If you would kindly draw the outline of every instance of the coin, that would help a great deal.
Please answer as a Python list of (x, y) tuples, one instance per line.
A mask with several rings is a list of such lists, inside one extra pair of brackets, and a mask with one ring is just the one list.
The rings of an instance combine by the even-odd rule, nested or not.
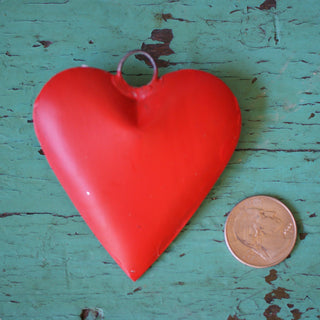
[(241, 262), (249, 266), (257, 268), (264, 268), (273, 266), (286, 259), (292, 250), (295, 244), (297, 233), (296, 223), (292, 214), (288, 208), (280, 201), (272, 197), (260, 195), (247, 198), (236, 205), (229, 214), (225, 226), (225, 240), (228, 247), (233, 256)]

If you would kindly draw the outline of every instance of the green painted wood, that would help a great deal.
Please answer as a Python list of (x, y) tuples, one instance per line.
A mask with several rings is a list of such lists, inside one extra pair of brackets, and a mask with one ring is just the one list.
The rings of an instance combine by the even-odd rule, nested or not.
[[(319, 16), (320, 2), (316, 0), (218, 1), (167, 1), (51, 0), (0, 0), (0, 156), (0, 202), (0, 316), (2, 320), (25, 319), (100, 319), (167, 319), (320, 319), (320, 249), (319, 175), (320, 153), (320, 20)], [(57, 72), (70, 67), (84, 64), (115, 72), (119, 59), (129, 50), (143, 46), (157, 54), (161, 74), (184, 68), (201, 69), (217, 75), (229, 85), (239, 100), (243, 118), (243, 129), (238, 147), (227, 168), (194, 217), (168, 249), (144, 276), (135, 283), (128, 279), (94, 237), (67, 197), (48, 165), (33, 131), (32, 116), (33, 101), (46, 81)], [(224, 243), (223, 230), (227, 214), (238, 201), (255, 194), (267, 194), (282, 200), (293, 212), (299, 228), (297, 243), (290, 257), (279, 265), (266, 269), (254, 269), (243, 265), (234, 259)], [(123, 71), (129, 82), (136, 85), (146, 83), (152, 72), (144, 63), (131, 57)], [(151, 36), (154, 29), (159, 29), (163, 38)], [(162, 29), (171, 29), (172, 39)]]

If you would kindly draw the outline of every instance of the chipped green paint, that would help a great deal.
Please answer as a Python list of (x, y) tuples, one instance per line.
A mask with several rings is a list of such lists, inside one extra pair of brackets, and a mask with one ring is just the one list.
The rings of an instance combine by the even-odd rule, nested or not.
[[(280, 0), (175, 1), (47, 0), (0, 0), (0, 7), (0, 113), (0, 141), (1, 145), (0, 180), (0, 318), (4, 320), (27, 319), (115, 319), (253, 319), (319, 319), (320, 283), (319, 256), (320, 224), (319, 200), (320, 130), (320, 25), (318, 0)], [(143, 277), (135, 283), (129, 280), (96, 240), (72, 205), (51, 171), (34, 134), (32, 120), (32, 103), (45, 82), (56, 73), (67, 68), (84, 64), (115, 72), (118, 61), (127, 51), (141, 47), (153, 53), (158, 60), (161, 74), (183, 68), (201, 69), (215, 74), (228, 84), (239, 100), (243, 118), (243, 129), (238, 147), (227, 168), (196, 214), (169, 248)], [(281, 264), (268, 269), (255, 269), (242, 265), (231, 256), (224, 242), (223, 228), (227, 214), (237, 202), (249, 195), (266, 194), (279, 198), (291, 209), (297, 221), (299, 236), (291, 256)], [(136, 85), (145, 83), (151, 76), (151, 70), (145, 63), (132, 58), (126, 64), (124, 72), (129, 82)]]

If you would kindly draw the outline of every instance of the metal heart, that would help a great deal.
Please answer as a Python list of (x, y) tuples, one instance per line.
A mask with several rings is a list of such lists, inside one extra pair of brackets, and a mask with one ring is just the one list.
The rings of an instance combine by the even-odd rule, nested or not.
[(189, 69), (169, 73), (160, 78), (156, 77), (148, 85), (138, 88), (129, 86), (123, 79), (120, 72), (114, 75), (99, 69), (87, 67), (79, 67), (66, 70), (53, 77), (44, 87), (35, 101), (34, 110), (34, 124), (36, 133), (49, 163), (71, 200), (95, 235), (113, 258), (132, 280), (138, 279), (165, 250), (196, 211), (226, 166), (237, 144), (241, 126), (241, 116), (237, 101), (228, 87), (219, 79), (208, 73)]

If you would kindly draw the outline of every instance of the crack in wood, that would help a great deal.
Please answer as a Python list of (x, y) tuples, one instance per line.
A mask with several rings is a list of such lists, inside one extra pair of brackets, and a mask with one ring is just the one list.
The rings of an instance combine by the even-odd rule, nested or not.
[(136, 288), (131, 292), (127, 293), (127, 295), (133, 295), (133, 294), (142, 290), (142, 287), (138, 287)]
[(238, 148), (234, 150), (238, 152), (254, 151), (256, 152), (260, 151), (273, 152), (277, 152), (296, 153), (300, 153), (298, 152), (305, 153), (307, 152), (312, 153), (316, 153), (320, 152), (320, 149), (276, 149), (258, 148)]
[(13, 216), (24, 216), (41, 215), (50, 215), (56, 217), (68, 219), (67, 218), (79, 217), (79, 215), (71, 215), (67, 216), (59, 214), (52, 213), (46, 212), (15, 212), (13, 213), (4, 213), (0, 214), (0, 218), (5, 218)]
[(170, 13), (164, 13), (160, 14), (156, 14), (155, 17), (158, 19), (164, 20), (166, 22), (169, 20), (175, 20), (177, 21), (190, 23), (191, 22), (197, 22), (195, 21), (194, 21), (186, 19), (173, 17), (174, 16)]
[(70, 2), (70, 0), (65, 0), (61, 2), (56, 1), (48, 2), (32, 2), (24, 3), (27, 5), (54, 5), (58, 4), (58, 5), (62, 4), (66, 4)]

